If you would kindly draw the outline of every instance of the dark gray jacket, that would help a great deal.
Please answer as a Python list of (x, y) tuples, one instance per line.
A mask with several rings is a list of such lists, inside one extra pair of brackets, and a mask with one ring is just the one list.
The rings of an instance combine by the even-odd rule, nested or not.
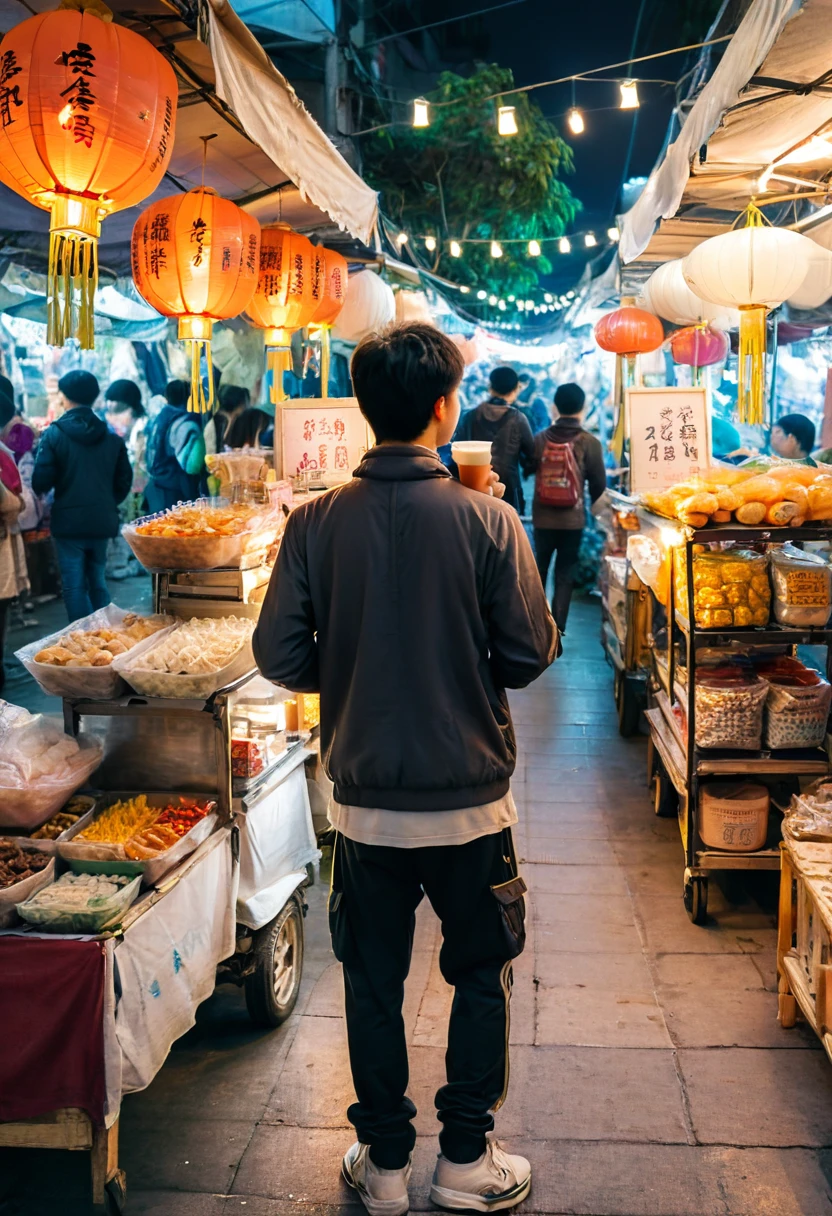
[(339, 803), (394, 810), (439, 811), (482, 805), (506, 795), (517, 751), (504, 688), (526, 686), (548, 667), (555, 655), (556, 633), (527, 538), (516, 513), (500, 501), (468, 489), (452, 478), (434, 451), (413, 445), (388, 445), (368, 451), (352, 481), (295, 510), (290, 516), (254, 639), (255, 657), (263, 676), (294, 691), (321, 691), (321, 753)]

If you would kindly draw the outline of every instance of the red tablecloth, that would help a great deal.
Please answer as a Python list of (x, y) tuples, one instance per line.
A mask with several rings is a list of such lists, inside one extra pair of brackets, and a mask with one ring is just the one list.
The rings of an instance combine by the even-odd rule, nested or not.
[(42, 939), (5, 936), (0, 941), (0, 1122), (32, 1118), (66, 1106), (83, 1108), (97, 1125), (104, 1123), (105, 1086), (104, 1027), (105, 948), (101, 942)]

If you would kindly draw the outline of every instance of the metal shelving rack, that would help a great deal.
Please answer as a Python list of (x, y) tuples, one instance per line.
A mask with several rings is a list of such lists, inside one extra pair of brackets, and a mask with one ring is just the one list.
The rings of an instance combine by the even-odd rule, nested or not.
[[(657, 534), (671, 527), (685, 537), (683, 544), (672, 548), (669, 601), (667, 608), (667, 648), (663, 654), (654, 650), (650, 705), (646, 715), (649, 723), (648, 776), (653, 786), (655, 813), (678, 816), (685, 859), (684, 899), (689, 918), (696, 924), (704, 924), (707, 914), (708, 879), (715, 870), (780, 870), (780, 851), (777, 845), (751, 853), (722, 851), (705, 846), (698, 833), (698, 809), (702, 779), (712, 776), (754, 776), (781, 780), (796, 789), (799, 776), (828, 775), (831, 767), (828, 753), (821, 749), (748, 750), (703, 748), (697, 745), (695, 696), (697, 647), (718, 646), (736, 641), (754, 645), (776, 644), (789, 646), (820, 645), (827, 648), (827, 676), (832, 675), (832, 629), (779, 627), (702, 630), (675, 609), (675, 563), (683, 548), (685, 553), (688, 605), (694, 605), (693, 545), (736, 540), (746, 545), (832, 539), (832, 526), (763, 529), (729, 524), (691, 530), (638, 508), (644, 534)], [(686, 707), (686, 730), (681, 725), (672, 709), (674, 699)], [(678, 678), (677, 646), (684, 655), (685, 683)]]

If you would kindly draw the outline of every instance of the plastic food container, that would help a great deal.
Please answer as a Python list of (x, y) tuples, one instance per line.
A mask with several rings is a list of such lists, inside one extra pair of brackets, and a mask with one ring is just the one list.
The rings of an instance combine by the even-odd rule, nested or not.
[[(35, 655), (50, 646), (56, 645), (71, 632), (89, 632), (104, 628), (120, 629), (126, 616), (136, 616), (111, 604), (105, 608), (79, 620), (64, 629), (16, 651), (15, 655), (46, 694), (71, 699), (87, 698), (98, 700), (112, 699), (125, 690), (125, 684), (114, 663), (106, 666), (66, 667), (35, 661)], [(158, 633), (138, 643), (126, 653), (134, 655), (148, 648), (158, 638)], [(158, 616), (146, 618), (168, 624), (171, 618)]]
[(731, 748), (749, 750), (759, 750), (762, 742), (763, 713), (769, 686), (765, 680), (733, 668), (718, 668), (706, 673), (704, 669), (697, 672), (695, 695), (696, 745), (703, 748)]
[(142, 665), (143, 661), (153, 648), (149, 648), (137, 656), (129, 655), (121, 656), (116, 662), (120, 672), (129, 685), (140, 695), (163, 698), (206, 700), (220, 689), (228, 686), (255, 668), (252, 646), (253, 622), (247, 622), (247, 635), (241, 632), (240, 647), (228, 663), (215, 671), (192, 674), (181, 674), (154, 670)]
[[(7, 928), (16, 923), (17, 919), (16, 905), (19, 901), (27, 899), (54, 880), (55, 872), (55, 860), (51, 857), (44, 869), (22, 880), (0, 890), (0, 929)], [(10, 841), (23, 851), (42, 852), (44, 851), (34, 848), (26, 839), (14, 838)]]
[(703, 842), (710, 848), (734, 852), (750, 852), (762, 849), (767, 839), (770, 798), (768, 790), (763, 786), (746, 783), (721, 783), (704, 786), (701, 791), (700, 800), (699, 833)]
[(240, 567), (244, 555), (267, 549), (277, 535), (280, 525), (279, 517), (265, 514), (253, 518), (248, 530), (229, 536), (209, 533), (195, 536), (156, 536), (139, 533), (138, 528), (153, 520), (162, 519), (168, 512), (163, 512), (144, 517), (122, 528), (122, 535), (141, 564), (150, 572), (162, 572), (168, 570), (208, 570), (226, 567)]
[(774, 613), (778, 623), (797, 628), (826, 627), (832, 610), (832, 570), (827, 562), (820, 557), (787, 544), (780, 549), (773, 549), (771, 555), (771, 567), (774, 592)]
[(770, 684), (766, 705), (766, 746), (772, 749), (793, 748), (818, 748), (824, 746), (832, 694), (832, 687), (818, 676), (814, 684), (805, 685), (788, 682), (787, 678), (781, 681), (769, 676)]
[[(115, 802), (127, 800), (138, 795), (134, 792), (110, 792), (100, 799), (97, 807), (77, 822), (65, 835), (55, 842), (57, 855), (68, 863), (74, 873), (124, 874), (141, 877), (145, 885), (154, 885), (192, 853), (212, 834), (219, 822), (215, 803), (209, 800), (207, 814), (173, 846), (154, 857), (146, 860), (134, 860), (127, 857), (123, 845), (103, 842), (85, 841), (75, 839), (95, 818)], [(183, 797), (193, 801), (206, 802), (204, 795), (154, 793), (146, 795), (148, 805), (161, 810)]]
[(56, 932), (65, 933), (98, 933), (108, 927), (117, 925), (139, 893), (141, 878), (135, 877), (107, 896), (93, 896), (86, 907), (73, 907), (68, 902), (65, 908), (55, 901), (60, 894), (59, 888), (64, 887), (68, 890), (73, 884), (68, 880), (72, 876), (66, 875), (50, 886), (50, 896), (38, 898), (40, 891), (17, 906), (17, 912), (27, 923)]
[[(768, 625), (771, 595), (767, 571), (767, 556), (748, 550), (735, 550), (693, 552), (694, 622), (699, 629), (715, 629), (748, 628)], [(689, 617), (687, 597), (687, 578), (685, 561), (680, 559), (675, 564), (675, 586), (676, 604), (682, 614)]]
[(61, 808), (73, 793), (84, 784), (98, 767), (103, 757), (103, 747), (97, 738), (82, 736), (78, 741), (83, 756), (77, 765), (73, 767), (69, 775), (55, 779), (42, 778), (20, 786), (0, 785), (0, 830), (5, 827), (17, 831), (31, 831), (39, 827)]

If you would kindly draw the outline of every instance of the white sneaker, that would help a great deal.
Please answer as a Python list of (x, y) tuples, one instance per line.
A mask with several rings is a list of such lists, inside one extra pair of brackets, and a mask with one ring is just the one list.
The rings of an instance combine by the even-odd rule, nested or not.
[(342, 1173), (346, 1182), (357, 1191), (370, 1216), (402, 1216), (409, 1211), (408, 1185), (412, 1170), (412, 1154), (404, 1168), (393, 1170), (383, 1169), (375, 1165), (370, 1158), (368, 1145), (356, 1141), (345, 1154), (342, 1164)]
[(523, 1156), (508, 1154), (497, 1140), (488, 1140), (485, 1153), (474, 1163), (456, 1164), (439, 1154), (430, 1193), (431, 1200), (438, 1206), (446, 1209), (488, 1212), (510, 1208), (518, 1204), (528, 1195), (531, 1185), (531, 1165)]

